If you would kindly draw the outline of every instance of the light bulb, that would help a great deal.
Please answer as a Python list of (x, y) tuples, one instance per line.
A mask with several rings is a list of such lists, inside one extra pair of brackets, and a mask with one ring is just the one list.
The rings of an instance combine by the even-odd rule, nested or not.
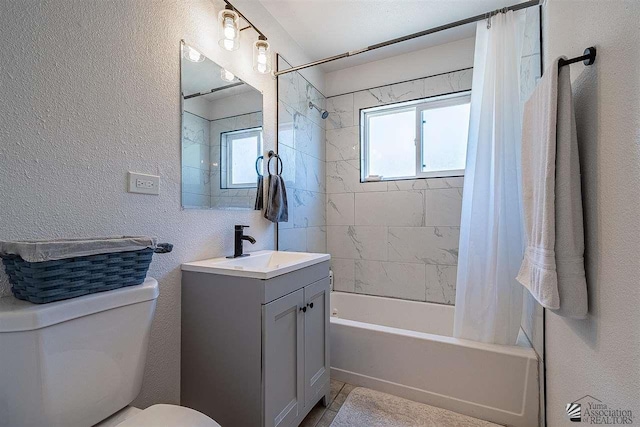
[(267, 61), (267, 57), (266, 52), (264, 48), (259, 48), (258, 52), (257, 61), (260, 64), (262, 64), (266, 66)]
[(253, 60), (254, 70), (262, 74), (268, 74), (271, 70), (271, 66), (270, 47), (265, 37), (261, 35), (258, 39), (254, 44), (253, 53), (254, 51)]
[(224, 32), (224, 37), (227, 39), (231, 39), (231, 40), (235, 39), (236, 35), (236, 33), (233, 20), (231, 17), (227, 17), (226, 19), (225, 17)]
[(239, 15), (229, 5), (218, 14), (218, 35), (219, 45), (226, 50), (233, 51), (238, 49), (240, 44), (239, 39), (240, 39), (239, 24)]
[(184, 58), (192, 62), (202, 62), (205, 60), (205, 56), (193, 48), (189, 46), (185, 46), (185, 51)]
[(221, 79), (228, 82), (232, 82), (235, 80), (236, 76), (232, 73), (228, 71), (225, 69), (221, 69)]

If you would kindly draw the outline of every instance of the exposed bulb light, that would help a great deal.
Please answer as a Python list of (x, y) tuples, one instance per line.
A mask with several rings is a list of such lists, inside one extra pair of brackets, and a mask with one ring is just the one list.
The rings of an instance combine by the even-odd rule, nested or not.
[(219, 24), (219, 45), (226, 50), (231, 51), (237, 50), (240, 45), (239, 40), (240, 36), (239, 25), (239, 15), (228, 5), (226, 5), (224, 10), (220, 11), (218, 18)]
[(225, 39), (223, 40), (222, 41), (222, 47), (227, 50), (231, 51), (235, 50), (236, 43), (233, 40)]
[(235, 27), (233, 18), (229, 16), (224, 17), (223, 33), (224, 37), (231, 40), (235, 39), (237, 34), (236, 33), (236, 29)]
[(183, 53), (184, 58), (192, 62), (202, 62), (206, 59), (204, 55), (199, 52), (195, 49), (189, 46), (185, 45), (184, 48), (184, 55)]
[(236, 78), (236, 76), (232, 73), (228, 71), (225, 69), (221, 69), (221, 79), (228, 82), (234, 82)]
[(254, 44), (253, 54), (253, 58), (254, 70), (262, 74), (266, 74), (271, 72), (271, 55), (270, 48), (269, 44), (264, 36), (259, 36), (258, 40)]

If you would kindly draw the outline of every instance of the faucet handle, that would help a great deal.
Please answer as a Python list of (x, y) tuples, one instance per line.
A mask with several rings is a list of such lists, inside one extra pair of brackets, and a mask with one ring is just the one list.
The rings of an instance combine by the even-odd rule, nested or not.
[(247, 225), (235, 225), (235, 229), (237, 230), (241, 230), (245, 228), (251, 228)]

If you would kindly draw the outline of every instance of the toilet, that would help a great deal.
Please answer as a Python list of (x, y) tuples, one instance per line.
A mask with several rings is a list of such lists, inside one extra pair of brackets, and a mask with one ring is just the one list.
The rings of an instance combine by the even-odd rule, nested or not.
[(159, 291), (157, 280), (148, 277), (143, 284), (51, 303), (39, 305), (19, 300), (12, 296), (0, 298), (0, 427), (176, 427), (221, 427), (214, 420), (195, 410), (174, 405), (158, 404), (143, 410), (129, 406), (140, 392), (145, 364), (150, 330)]

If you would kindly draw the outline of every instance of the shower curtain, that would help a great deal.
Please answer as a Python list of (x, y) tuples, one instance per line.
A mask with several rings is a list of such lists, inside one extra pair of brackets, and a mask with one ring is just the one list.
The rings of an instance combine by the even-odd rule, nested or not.
[(467, 156), (463, 195), (455, 310), (454, 337), (496, 344), (515, 345), (520, 327), (522, 306), (522, 289), (516, 278), (522, 258), (524, 245), (520, 182), (521, 114), (519, 77), (525, 18), (524, 12), (509, 12), (490, 17), (490, 24), (484, 20), (477, 24), (471, 103), (471, 110)]

